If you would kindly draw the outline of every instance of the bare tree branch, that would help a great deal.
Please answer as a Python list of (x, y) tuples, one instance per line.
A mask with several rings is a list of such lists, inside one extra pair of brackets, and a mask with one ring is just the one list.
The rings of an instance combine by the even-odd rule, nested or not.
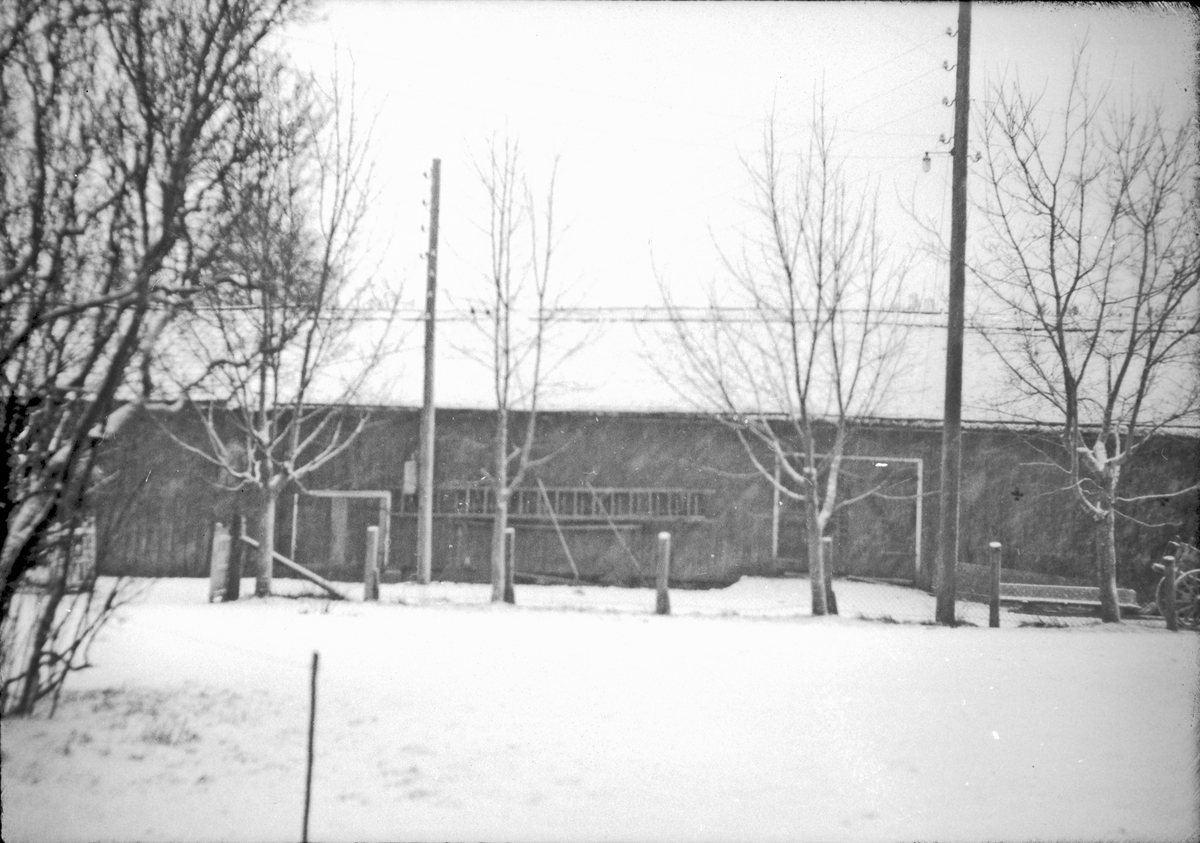
[(1023, 398), (1027, 417), (1059, 416), (1058, 450), (1047, 458), (1066, 473), (1076, 504), (1094, 520), (1103, 618), (1117, 622), (1115, 526), (1117, 503), (1163, 496), (1121, 497), (1122, 469), (1155, 435), (1200, 412), (1200, 387), (1194, 374), (1199, 349), (1195, 327), (1200, 313), (1200, 232), (1196, 225), (1196, 143), (1194, 122), (1168, 126), (1160, 106), (1149, 101), (1133, 112), (1121, 113), (1089, 79), (1083, 46), (1074, 57), (1066, 108), (1056, 115), (1042, 112), (1038, 101), (1015, 82), (995, 85), (982, 119), (986, 191), (977, 203), (986, 231), (974, 269), (990, 298), (988, 310), (1013, 314), (1016, 330), (991, 333), (986, 339), (1007, 367), (1015, 393)]
[(711, 413), (735, 432), (754, 471), (783, 496), (803, 504), (815, 615), (826, 613), (825, 571), (821, 558), (821, 540), (836, 509), (875, 495), (883, 485), (843, 500), (840, 485), (843, 457), (850, 449), (855, 419), (872, 414), (888, 394), (905, 336), (888, 312), (897, 304), (908, 262), (889, 257), (876, 212), (877, 196), (869, 189), (855, 196), (849, 189), (843, 161), (836, 154), (836, 126), (819, 98), (814, 98), (812, 133), (806, 149), (792, 154), (780, 148), (773, 113), (764, 123), (760, 158), (744, 162), (758, 226), (745, 233), (738, 258), (718, 247), (726, 274), (751, 315), (747, 320), (729, 319), (711, 288), (709, 315), (700, 323), (688, 318), (659, 279), (670, 317), (669, 342), (686, 365), (668, 367), (650, 357), (663, 379), (700, 411)]

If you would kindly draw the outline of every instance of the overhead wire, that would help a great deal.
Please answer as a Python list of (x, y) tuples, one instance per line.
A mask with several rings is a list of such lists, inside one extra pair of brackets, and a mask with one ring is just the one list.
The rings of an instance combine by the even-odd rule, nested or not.
[(889, 58), (849, 78), (830, 86), (830, 90), (833, 90), (877, 71), (885, 66), (902, 58), (919, 49), (923, 49), (926, 46), (944, 35), (940, 32), (925, 41), (903, 52)]

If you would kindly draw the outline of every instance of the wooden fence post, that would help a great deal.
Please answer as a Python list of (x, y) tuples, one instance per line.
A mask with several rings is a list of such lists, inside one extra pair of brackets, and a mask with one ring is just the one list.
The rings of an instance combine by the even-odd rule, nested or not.
[(367, 531), (366, 551), (364, 563), (364, 601), (379, 601), (379, 575), (380, 528), (376, 526), (368, 526)]
[(230, 535), (230, 547), (228, 567), (226, 573), (226, 584), (222, 601), (235, 601), (239, 599), (240, 593), (240, 582), (242, 574), (242, 561), (244, 557), (244, 543), (242, 539), (244, 532), (244, 517), (240, 514), (235, 514)]
[(1164, 611), (1167, 629), (1171, 631), (1178, 631), (1178, 618), (1175, 583), (1176, 577), (1176, 556), (1167, 554), (1164, 558), (1164, 586), (1166, 590)]
[(991, 553), (991, 572), (989, 610), (989, 628), (1000, 628), (1000, 599), (1002, 548), (1001, 542), (990, 542), (989, 546)]
[(505, 603), (515, 604), (514, 580), (515, 570), (515, 527), (506, 527), (504, 534), (505, 576), (504, 594), (503, 598)]
[(670, 615), (669, 584), (670, 552), (671, 534), (665, 531), (658, 534), (658, 559), (656, 583), (656, 614), (663, 615)]
[(229, 534), (221, 523), (217, 522), (214, 528), (212, 549), (210, 561), (210, 587), (209, 602), (219, 602), (223, 601), (225, 590), (230, 547), (229, 542)]
[(824, 560), (826, 603), (828, 614), (838, 615), (838, 611), (835, 594), (832, 586), (834, 565), (833, 552), (833, 540), (831, 536), (822, 537), (821, 547)]

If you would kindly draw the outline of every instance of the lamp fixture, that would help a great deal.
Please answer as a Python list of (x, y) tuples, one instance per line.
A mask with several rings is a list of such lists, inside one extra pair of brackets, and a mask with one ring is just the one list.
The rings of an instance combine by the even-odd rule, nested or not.
[[(948, 155), (953, 155), (954, 149), (947, 151), (935, 151), (931, 152), (927, 151), (921, 161), (923, 171), (927, 173), (931, 170), (931, 155), (935, 154)], [(972, 156), (968, 156), (969, 160), (977, 162), (981, 159), (981, 153), (977, 152)]]

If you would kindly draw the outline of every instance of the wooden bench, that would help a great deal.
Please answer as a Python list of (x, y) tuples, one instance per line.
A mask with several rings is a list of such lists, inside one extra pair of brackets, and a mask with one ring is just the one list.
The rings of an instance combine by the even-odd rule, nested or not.
[[(1100, 591), (1098, 587), (1030, 584), (1018, 583), (1000, 583), (1000, 599), (1002, 604), (1019, 607), (1024, 611), (1041, 614), (1062, 614), (1087, 610), (1098, 610), (1100, 606)], [(1119, 609), (1123, 612), (1137, 613), (1141, 609), (1135, 590), (1118, 588), (1117, 592)]]

